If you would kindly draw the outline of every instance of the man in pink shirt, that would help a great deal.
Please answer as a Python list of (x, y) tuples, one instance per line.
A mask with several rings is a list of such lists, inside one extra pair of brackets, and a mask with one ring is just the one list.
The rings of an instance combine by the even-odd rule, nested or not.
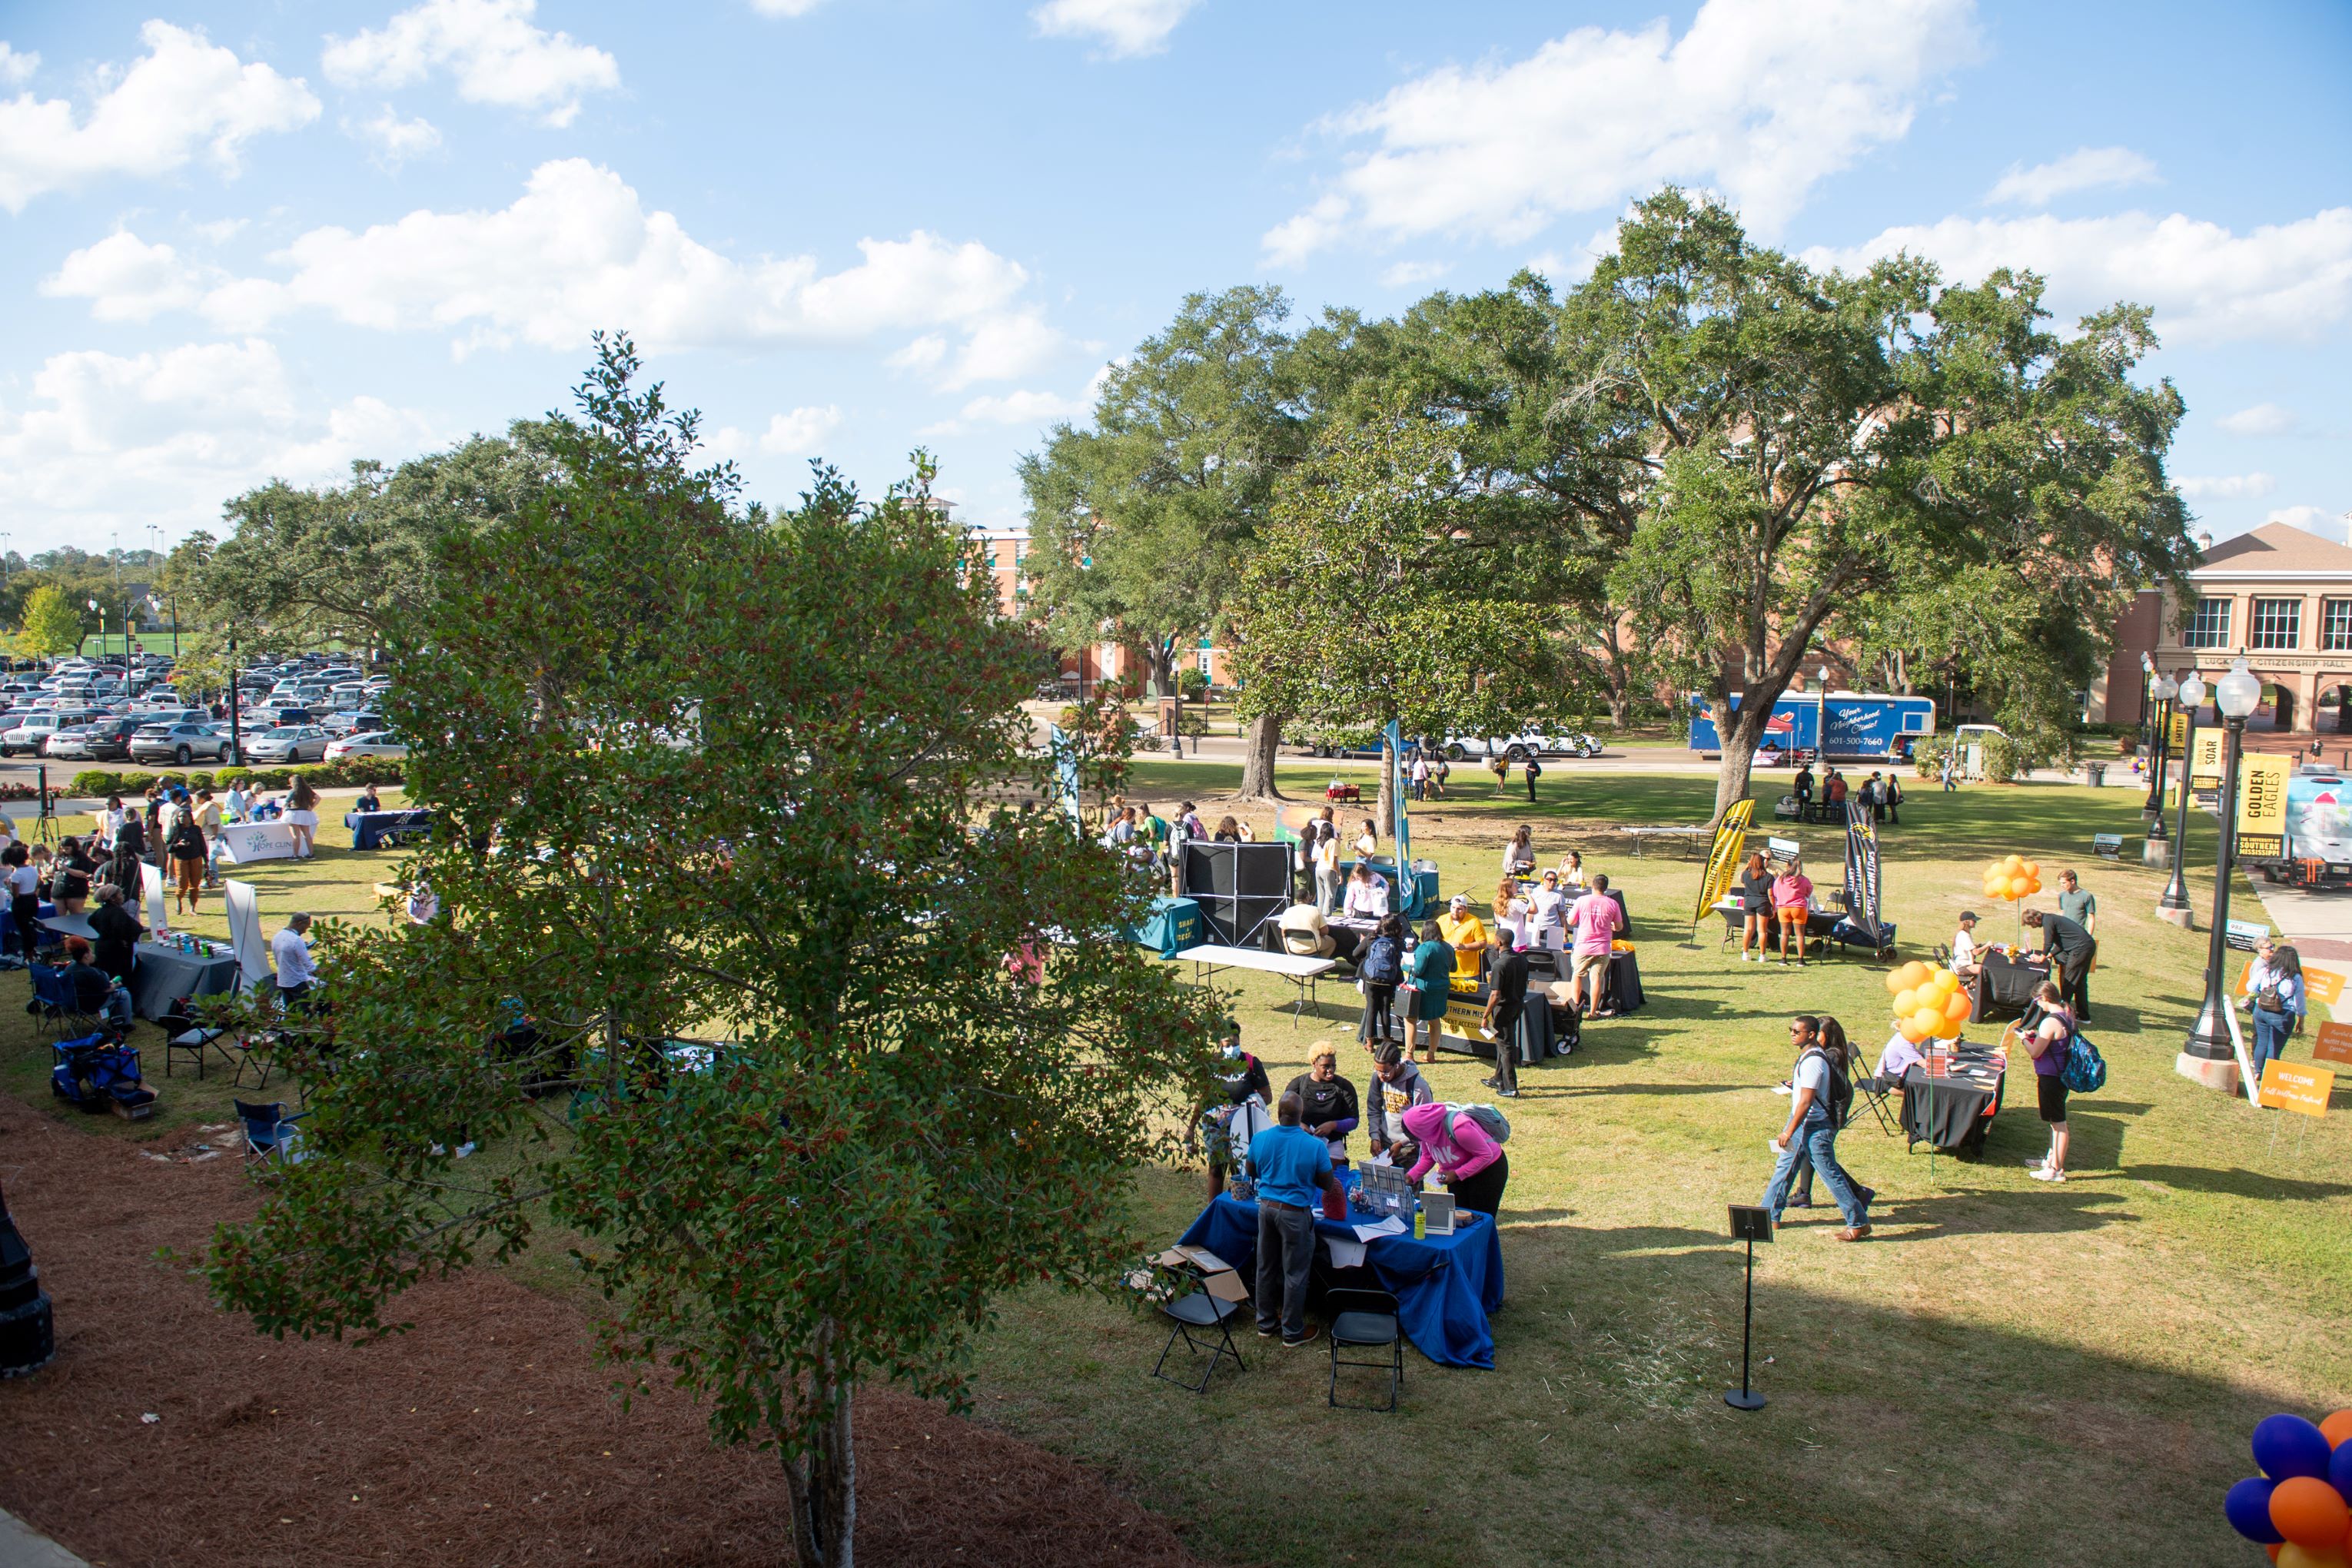
[(1410, 1107), (1398, 1121), (1418, 1151), (1418, 1158), (1408, 1173), (1408, 1180), (1417, 1185), (1433, 1164), (1439, 1169), (1461, 1209), (1496, 1215), (1508, 1175), (1507, 1153), (1463, 1106), (1434, 1102)]
[(1591, 890), (1578, 900), (1572, 908), (1570, 923), (1575, 933), (1571, 989), (1581, 997), (1590, 975), (1590, 997), (1583, 1009), (1588, 1016), (1600, 1016), (1613, 942), (1624, 922), (1623, 911), (1609, 892), (1609, 879), (1605, 874), (1592, 878)]

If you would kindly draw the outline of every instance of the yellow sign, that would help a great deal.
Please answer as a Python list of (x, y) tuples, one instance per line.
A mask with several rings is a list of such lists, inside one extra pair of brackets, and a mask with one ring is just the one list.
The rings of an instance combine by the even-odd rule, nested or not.
[(2352, 1024), (2326, 1023), (2319, 1026), (2313, 1051), (2315, 1060), (2333, 1061), (2352, 1065)]
[(2273, 1058), (2265, 1064), (2260, 1084), (2260, 1104), (2265, 1108), (2286, 1110), (2318, 1118), (2326, 1115), (2335, 1076), (2332, 1069), (2320, 1067), (2305, 1067)]
[(2284, 829), (2287, 782), (2291, 765), (2287, 757), (2268, 753), (2247, 753), (2240, 758), (2238, 832), (2273, 839), (2282, 838)]
[(1754, 801), (1751, 796), (1733, 802), (1717, 826), (1705, 877), (1691, 923), (1695, 926), (1706, 918), (1711, 909), (1731, 888), (1744, 852), (1746, 833), (1752, 818)]
[(2203, 789), (2217, 788), (2220, 783), (2224, 736), (2221, 730), (2210, 728), (2197, 735), (2190, 767), (2190, 777), (2194, 787)]
[(2308, 995), (2333, 1007), (2339, 1002), (2344, 985), (2344, 977), (2334, 972), (2307, 968), (2304, 971), (2303, 977)]
[(2188, 719), (2186, 714), (2175, 712), (2170, 718), (2168, 724), (2168, 745), (2177, 753), (2186, 748), (2188, 737)]

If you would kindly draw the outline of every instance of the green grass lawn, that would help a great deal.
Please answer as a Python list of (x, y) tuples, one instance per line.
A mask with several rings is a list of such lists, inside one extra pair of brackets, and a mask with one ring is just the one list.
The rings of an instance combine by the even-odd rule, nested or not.
[[(1906, 956), (1948, 938), (1963, 906), (1990, 915), (1979, 934), (2014, 935), (2012, 915), (1977, 896), (1982, 861), (2011, 850), (2080, 868), (2103, 906), (2093, 1035), (2111, 1064), (2106, 1089), (2076, 1101), (2073, 1182), (2045, 1187), (2022, 1169), (2044, 1142), (2021, 1068), (1981, 1164), (1910, 1152), (1864, 1120), (1841, 1143), (1849, 1168), (1880, 1192), (1875, 1240), (1845, 1247), (1824, 1206), (1758, 1253), (1757, 1379), (1770, 1405), (1741, 1415), (1719, 1400), (1739, 1373), (1740, 1255), (1724, 1237), (1726, 1204), (1757, 1202), (1787, 1102), (1769, 1091), (1787, 1073), (1786, 1014), (1834, 1013), (1873, 1056), (1889, 1025), (1881, 967), (1861, 959), (1762, 971), (1718, 952), (1719, 919), (1690, 924), (1700, 864), (1666, 848), (1637, 859), (1613, 826), (1703, 821), (1713, 802), (1708, 778), (1579, 773), (1549, 768), (1538, 807), (1479, 786), (1415, 811), (1416, 849), (1483, 902), (1508, 826), (1529, 821), (1546, 862), (1574, 846), (1627, 892), (1650, 1005), (1635, 1017), (1594, 1023), (1576, 1058), (1522, 1074), (1502, 1242), (1507, 1286), (1493, 1373), (1436, 1369), (1412, 1353), (1400, 1415), (1327, 1410), (1322, 1348), (1289, 1352), (1244, 1334), (1252, 1369), (1197, 1398), (1146, 1377), (1164, 1331), (1118, 1303), (1037, 1290), (1009, 1300), (976, 1369), (981, 1416), (1097, 1466), (1177, 1519), (1206, 1558), (1239, 1563), (1925, 1564), (2260, 1563), (2221, 1520), (2221, 1491), (2248, 1469), (2245, 1435), (2264, 1413), (2352, 1404), (2352, 1134), (2342, 1121), (2257, 1113), (2177, 1078), (2171, 1064), (2197, 1000), (2205, 939), (2153, 919), (2158, 873), (2091, 858), (2093, 833), (2139, 831), (2136, 795), (2047, 784), (1916, 794), (1885, 837), (1886, 914), (1901, 923)], [(331, 825), (317, 862), (253, 866), (269, 931), (293, 909), (369, 921), (395, 855), (352, 855)], [(1280, 982), (1246, 979), (1235, 994), (1249, 1044), (1285, 1083), (1317, 1039), (1351, 1035), (1353, 991), (1327, 985), (1322, 1014), (1293, 1025)], [(149, 1124), (77, 1120), (95, 1135), (138, 1139), (226, 1116), (226, 1079), (161, 1079), (164, 1111)], [(1203, 1202), (1198, 1171), (1149, 1170), (1139, 1180), (1157, 1241), (1174, 1237)], [(47, 1054), (13, 1008), (0, 1024), (5, 1088), (44, 1105)], [(1217, 764), (1145, 761), (1130, 797), (1210, 799)], [(1843, 834), (1773, 826), (1805, 844), (1817, 882), (1835, 884)], [(1447, 1057), (1431, 1072), (1443, 1097), (1483, 1100), (1479, 1066)], [(571, 1288), (564, 1267), (545, 1248), (525, 1276), (551, 1290)], [(1285, 763), (1285, 788), (1312, 793), (1329, 764)], [(2190, 858), (2210, 859), (2210, 824), (2197, 823)], [(192, 929), (225, 935), (215, 903)], [(2207, 908), (2210, 872), (2190, 879)]]

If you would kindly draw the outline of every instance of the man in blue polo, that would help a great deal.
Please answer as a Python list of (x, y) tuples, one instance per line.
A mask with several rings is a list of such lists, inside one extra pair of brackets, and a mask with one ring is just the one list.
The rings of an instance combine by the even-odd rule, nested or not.
[[(1270, 1338), (1280, 1332), (1286, 1346), (1304, 1345), (1317, 1337), (1306, 1325), (1305, 1310), (1315, 1243), (1314, 1205), (1317, 1191), (1339, 1192), (1325, 1141), (1302, 1128), (1303, 1103), (1298, 1094), (1285, 1093), (1277, 1105), (1278, 1124), (1256, 1133), (1246, 1149), (1254, 1173), (1258, 1208), (1255, 1299), (1258, 1335)], [(1280, 1319), (1274, 1314), (1279, 1290)]]

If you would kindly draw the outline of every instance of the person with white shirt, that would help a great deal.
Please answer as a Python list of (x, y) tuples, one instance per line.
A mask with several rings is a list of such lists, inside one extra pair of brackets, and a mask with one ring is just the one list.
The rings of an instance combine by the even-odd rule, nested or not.
[(250, 812), (251, 803), (239, 783), (232, 782), (225, 796), (224, 805), (228, 821), (240, 822), (247, 820)]
[(1979, 949), (1972, 933), (1979, 918), (1975, 911), (1963, 911), (1958, 918), (1958, 928), (1951, 944), (1951, 969), (1953, 973), (1964, 982), (1973, 980), (1980, 971), (1980, 963), (1977, 955)]
[(31, 862), (29, 850), (19, 841), (0, 851), (0, 867), (5, 867), (13, 927), (19, 949), (26, 963), (33, 963), (37, 952), (40, 872)]
[(1389, 889), (1386, 880), (1375, 874), (1368, 864), (1360, 861), (1348, 879), (1342, 912), (1345, 917), (1379, 921), (1390, 912)]
[(292, 1011), (303, 1005), (316, 981), (317, 973), (306, 933), (312, 921), (309, 913), (299, 912), (289, 915), (287, 925), (270, 940), (271, 952), (277, 973), (277, 989), (281, 1007)]
[(1567, 917), (1572, 900), (1559, 885), (1559, 874), (1556, 868), (1543, 871), (1541, 882), (1528, 898), (1530, 911), (1528, 924), (1529, 945), (1554, 952), (1566, 951)]
[(1493, 904), (1493, 910), (1496, 923), (1506, 934), (1508, 952), (1523, 952), (1530, 945), (1529, 922), (1531, 915), (1530, 901), (1521, 894), (1517, 880), (1506, 875), (1498, 883)]
[(1523, 825), (1517, 828), (1512, 838), (1503, 847), (1501, 872), (1507, 877), (1524, 878), (1534, 876), (1538, 858), (1532, 846), (1530, 827)]

